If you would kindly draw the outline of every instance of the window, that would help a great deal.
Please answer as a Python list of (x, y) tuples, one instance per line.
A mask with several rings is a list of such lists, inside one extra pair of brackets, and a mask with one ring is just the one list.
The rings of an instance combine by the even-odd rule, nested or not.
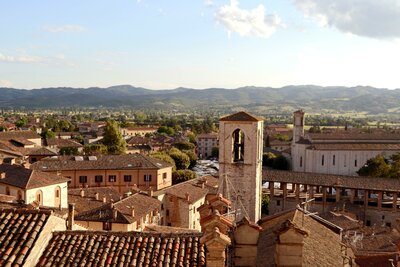
[(166, 213), (167, 218), (169, 215), (169, 210), (167, 208)]
[(103, 182), (103, 176), (101, 175), (96, 175), (95, 177), (95, 181), (96, 183), (100, 183)]
[(79, 176), (79, 182), (82, 183), (87, 183), (87, 176)]
[(280, 200), (277, 200), (277, 206), (280, 206)]
[(322, 155), (321, 165), (324, 166), (324, 155)]
[(301, 155), (300, 160), (300, 167), (302, 167), (303, 163), (303, 159)]
[(109, 182), (116, 182), (116, 175), (109, 175), (108, 178)]
[(103, 222), (103, 230), (108, 231), (110, 231), (112, 228), (112, 224), (109, 222)]
[(57, 188), (55, 190), (55, 198), (59, 198), (60, 196), (60, 190), (61, 189)]
[(357, 159), (355, 159), (354, 166), (357, 167)]
[(130, 175), (124, 175), (124, 182), (131, 182), (132, 180), (132, 176)]
[(163, 173), (163, 179), (167, 179), (167, 173), (165, 173), (167, 172)]
[(333, 163), (332, 161), (334, 167), (335, 165), (335, 155), (333, 155)]
[(239, 129), (237, 129), (233, 132), (232, 136), (233, 142), (233, 161), (236, 162), (240, 162), (244, 160), (244, 141), (245, 137), (243, 132)]
[(18, 192), (18, 200), (22, 200), (22, 193), (19, 189)]
[(161, 210), (164, 210), (164, 206), (165, 205), (161, 204)]
[(7, 185), (6, 190), (6, 195), (10, 195), (10, 189)]
[(146, 182), (150, 182), (152, 178), (152, 175), (147, 174), (145, 175), (144, 176), (144, 181)]

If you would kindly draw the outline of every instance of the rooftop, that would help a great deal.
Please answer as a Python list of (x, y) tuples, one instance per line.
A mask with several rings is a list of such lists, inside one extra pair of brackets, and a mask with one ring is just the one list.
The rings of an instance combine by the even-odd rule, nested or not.
[(263, 121), (263, 119), (259, 118), (248, 113), (243, 111), (230, 115), (226, 116), (220, 119), (220, 121), (252, 121), (254, 122), (259, 121)]
[(21, 210), (7, 209), (0, 209), (0, 266), (23, 266), (40, 233), (43, 229), (51, 213), (50, 211), (33, 210), (19, 209)]
[(125, 154), (123, 155), (110, 155), (88, 156), (63, 156), (47, 158), (35, 163), (31, 167), (34, 169), (45, 171), (53, 171), (76, 170), (120, 169), (128, 170), (131, 169), (160, 169), (172, 166), (165, 162), (140, 154)]
[(65, 183), (69, 181), (69, 179), (56, 175), (46, 173), (39, 171), (28, 169), (18, 165), (0, 164), (0, 173), (5, 173), (5, 177), (0, 179), (0, 183), (1, 183), (17, 187), (23, 189), (29, 189), (38, 188), (50, 185), (56, 184)]
[(279, 182), (294, 183), (321, 186), (355, 189), (361, 189), (382, 191), (391, 192), (396, 192), (400, 191), (400, 179), (370, 177), (362, 176), (348, 176), (336, 175), (313, 173), (286, 171), (281, 171), (269, 169), (263, 169), (263, 181)]
[(201, 233), (169, 234), (146, 232), (112, 232), (68, 231), (63, 232), (55, 232), (48, 246), (38, 262), (37, 266), (64, 266), (70, 264), (81, 266), (167, 266), (206, 266), (205, 251), (205, 247), (200, 244)]

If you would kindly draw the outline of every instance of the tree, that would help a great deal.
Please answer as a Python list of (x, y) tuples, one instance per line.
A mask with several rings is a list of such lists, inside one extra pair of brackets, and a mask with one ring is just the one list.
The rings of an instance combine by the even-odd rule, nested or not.
[(105, 127), (103, 139), (103, 143), (107, 148), (108, 153), (111, 154), (121, 154), (125, 152), (126, 150), (126, 143), (124, 139), (123, 138), (118, 125), (115, 121), (107, 121), (107, 123)]
[(269, 214), (269, 198), (267, 194), (262, 194), (262, 198), (261, 203), (262, 204), (261, 208), (262, 214), (267, 215)]
[(186, 169), (188, 168), (190, 164), (190, 160), (189, 156), (178, 149), (176, 148), (171, 148), (169, 152), (170, 157), (175, 161), (176, 168), (179, 170)]
[(263, 156), (263, 166), (272, 167), (274, 159), (276, 158), (276, 155), (271, 152), (267, 152), (269, 153), (264, 153)]
[(175, 170), (177, 171), (173, 171), (172, 176), (172, 183), (173, 185), (176, 184), (186, 181), (196, 178), (196, 173), (190, 170)]
[(76, 147), (64, 147), (60, 149), (59, 152), (60, 155), (77, 155), (78, 153), (78, 148)]
[(378, 155), (378, 156), (368, 160), (366, 164), (357, 171), (357, 173), (361, 176), (365, 176), (384, 177), (389, 177), (391, 166), (387, 163), (385, 159), (382, 155)]
[(175, 135), (175, 131), (172, 127), (164, 126), (160, 126), (157, 131), (158, 133), (162, 134), (171, 135)]
[(212, 147), (211, 157), (216, 158), (218, 159), (219, 157), (219, 148), (217, 147)]
[(189, 158), (190, 160), (189, 169), (191, 169), (196, 166), (198, 158), (196, 154), (192, 151), (194, 150), (183, 150), (182, 152), (186, 154)]
[(28, 123), (28, 119), (24, 116), (22, 117), (18, 118), (20, 119), (14, 124), (18, 127), (21, 127), (27, 124)]
[(280, 170), (288, 170), (289, 168), (289, 163), (286, 157), (282, 156), (283, 155), (279, 155), (273, 160), (272, 167), (272, 168)]
[(192, 143), (186, 141), (182, 141), (180, 142), (176, 142), (172, 145), (177, 148), (178, 148), (178, 149), (183, 151), (184, 150), (192, 150), (192, 152), (195, 148), (195, 145)]
[(85, 145), (83, 148), (84, 153), (87, 155), (94, 155), (103, 154), (107, 154), (107, 147), (105, 145), (101, 144), (88, 144), (90, 145)]

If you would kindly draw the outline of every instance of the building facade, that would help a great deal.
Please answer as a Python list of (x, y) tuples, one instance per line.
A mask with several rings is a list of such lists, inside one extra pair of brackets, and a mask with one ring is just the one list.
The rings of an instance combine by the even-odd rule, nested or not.
[(304, 111), (296, 111), (294, 114), (293, 138), (291, 150), (292, 166), (293, 171), (345, 175), (357, 175), (357, 171), (366, 164), (368, 160), (378, 155), (382, 155), (387, 158), (392, 155), (400, 152), (400, 134), (396, 133), (380, 132), (363, 132), (360, 130), (340, 130), (328, 133), (304, 133)]
[(221, 182), (220, 189), (224, 196), (232, 202), (232, 207), (235, 212), (237, 220), (241, 220), (246, 215), (251, 221), (255, 222), (259, 220), (261, 216), (261, 200), (262, 162), (263, 140), (263, 120), (244, 112), (240, 112), (220, 119), (219, 130), (219, 138), (220, 142), (219, 155), (219, 175)]
[(197, 154), (200, 159), (205, 159), (211, 157), (212, 155), (213, 148), (218, 148), (218, 134), (216, 133), (210, 133), (206, 134), (201, 134), (197, 135), (196, 139), (197, 147)]

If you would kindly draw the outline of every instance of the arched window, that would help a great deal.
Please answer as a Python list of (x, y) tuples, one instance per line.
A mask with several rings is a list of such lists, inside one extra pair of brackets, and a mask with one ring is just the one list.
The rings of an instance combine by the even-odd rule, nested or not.
[(37, 201), (39, 205), (43, 205), (43, 194), (41, 190), (37, 190), (39, 191), (36, 191), (36, 201)]
[(303, 159), (301, 155), (300, 160), (300, 167), (302, 167), (303, 163)]
[(55, 198), (59, 198), (60, 196), (60, 188), (58, 185), (55, 189)]
[(335, 166), (335, 155), (333, 155), (333, 166)]
[(244, 160), (244, 141), (245, 137), (244, 133), (240, 129), (236, 129), (233, 133), (232, 135), (233, 143), (233, 161), (236, 162), (240, 162)]
[(10, 189), (7, 185), (6, 188), (6, 195), (10, 195)]
[(321, 165), (324, 166), (324, 155), (322, 155)]
[(18, 190), (17, 197), (18, 200), (22, 200), (22, 194), (21, 190)]

